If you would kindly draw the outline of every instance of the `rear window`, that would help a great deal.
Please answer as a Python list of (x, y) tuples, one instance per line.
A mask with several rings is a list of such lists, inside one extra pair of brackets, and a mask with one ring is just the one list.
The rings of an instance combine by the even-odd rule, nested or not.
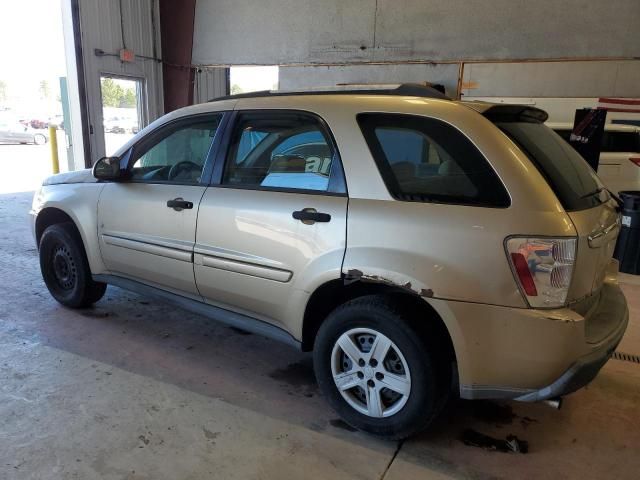
[(396, 114), (372, 114), (358, 114), (358, 121), (371, 152), (391, 195), (398, 200), (458, 204), (502, 208), (510, 206), (510, 199), (502, 183), (485, 158), (469, 140), (457, 129), (439, 120), (419, 116)]
[(522, 121), (495, 122), (498, 127), (510, 137), (526, 154), (546, 179), (565, 209), (569, 212), (591, 208), (600, 204), (608, 199), (607, 195), (602, 193), (602, 185), (591, 167), (564, 139), (542, 123)]

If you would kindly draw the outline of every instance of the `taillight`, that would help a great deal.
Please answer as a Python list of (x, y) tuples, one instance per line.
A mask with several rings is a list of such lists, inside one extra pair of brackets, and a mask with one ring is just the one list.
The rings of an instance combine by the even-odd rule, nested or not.
[(630, 157), (629, 160), (637, 166), (639, 166), (640, 168), (640, 157)]
[(506, 245), (509, 260), (516, 279), (529, 305), (535, 308), (551, 308), (564, 306), (567, 296), (572, 277), (577, 245), (576, 238), (542, 238), (512, 237), (507, 240)]

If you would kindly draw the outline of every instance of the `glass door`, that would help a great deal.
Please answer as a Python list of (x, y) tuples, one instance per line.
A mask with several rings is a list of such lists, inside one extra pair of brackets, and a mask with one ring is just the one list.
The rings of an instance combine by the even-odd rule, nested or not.
[(102, 119), (105, 144), (105, 151), (107, 156), (111, 155), (141, 129), (144, 123), (143, 106), (143, 80), (137, 78), (102, 75), (100, 79), (102, 103)]

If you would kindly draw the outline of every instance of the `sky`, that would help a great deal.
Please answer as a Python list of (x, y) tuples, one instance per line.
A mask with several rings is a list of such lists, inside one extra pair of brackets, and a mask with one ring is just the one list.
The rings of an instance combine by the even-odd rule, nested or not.
[(244, 92), (278, 89), (278, 66), (247, 66), (245, 67), (232, 67), (230, 71), (230, 86), (237, 85), (241, 87)]
[(47, 80), (50, 86), (53, 99), (58, 95), (58, 78), (66, 75), (66, 70), (62, 23), (61, 0), (0, 0), (0, 79), (7, 83), (9, 96), (18, 98), (21, 103), (29, 102), (38, 95), (40, 80)]

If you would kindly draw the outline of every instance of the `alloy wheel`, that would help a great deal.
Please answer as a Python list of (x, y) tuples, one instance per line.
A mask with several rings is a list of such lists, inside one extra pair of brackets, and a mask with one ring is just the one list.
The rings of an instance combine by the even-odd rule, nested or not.
[(331, 368), (334, 382), (341, 395), (350, 406), (362, 414), (376, 418), (389, 417), (399, 412), (407, 402), (411, 391), (411, 378), (408, 364), (397, 345), (382, 333), (366, 328), (355, 328), (343, 333), (335, 343), (331, 356)]

